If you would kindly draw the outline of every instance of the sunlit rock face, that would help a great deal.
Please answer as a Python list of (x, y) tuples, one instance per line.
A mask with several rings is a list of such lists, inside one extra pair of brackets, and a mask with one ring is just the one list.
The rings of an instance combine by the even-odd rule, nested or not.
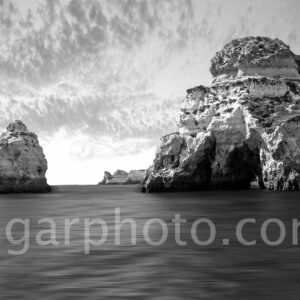
[(16, 121), (8, 125), (7, 131), (0, 135), (0, 193), (17, 192), (46, 192), (50, 191), (50, 187), (48, 186), (45, 174), (47, 170), (47, 161), (42, 148), (39, 144), (37, 136), (28, 130), (26, 126), (20, 121)]
[(120, 170), (116, 170), (112, 175), (107, 171), (104, 172), (104, 176), (102, 181), (98, 184), (112, 184), (110, 185), (117, 184), (140, 184), (144, 178), (145, 176), (145, 170), (131, 170), (128, 174), (126, 171)]
[(211, 66), (210, 70), (214, 78), (214, 82), (219, 81), (237, 78), (244, 76), (279, 76), (294, 79), (300, 79), (298, 71), (298, 65), (296, 61), (295, 56), (290, 50), (288, 46), (278, 39), (272, 39), (264, 37), (246, 37), (248, 38), (236, 39), (225, 45), (221, 51), (217, 52), (211, 62)]
[[(178, 120), (179, 132), (168, 135), (162, 138), (155, 157), (153, 164), (147, 171), (143, 190), (148, 192), (163, 191), (194, 190), (211, 188), (232, 189), (249, 188), (251, 181), (257, 180), (261, 188), (267, 188), (273, 190), (299, 190), (300, 170), (300, 84), (298, 68), (296, 57), (282, 41), (263, 38), (249, 38), (232, 41), (212, 59), (211, 70), (214, 77), (212, 87), (200, 86), (187, 90), (187, 95), (181, 106)], [(255, 67), (257, 71), (254, 75), (250, 72), (239, 73), (239, 68), (246, 70), (246, 66), (251, 68)], [(279, 69), (290, 70), (286, 73), (279, 73)], [(232, 77), (230, 71), (235, 69), (236, 75)], [(278, 71), (269, 72), (270, 66)]]

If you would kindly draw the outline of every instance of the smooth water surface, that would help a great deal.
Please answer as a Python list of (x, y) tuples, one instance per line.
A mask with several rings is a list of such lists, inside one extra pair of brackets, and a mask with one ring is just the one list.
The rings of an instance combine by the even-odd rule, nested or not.
[[(0, 195), (0, 299), (9, 299), (165, 299), (299, 299), (300, 289), (300, 246), (291, 245), (292, 218), (300, 218), (300, 200), (299, 193), (277, 193), (254, 190), (249, 191), (219, 192), (210, 191), (202, 192), (157, 194), (142, 194), (136, 186), (59, 186), (50, 194)], [(13, 218), (30, 219), (30, 248), (26, 254), (18, 256), (8, 254), (9, 249), (21, 249), (23, 245), (13, 246), (6, 240), (5, 229), (7, 224)], [(105, 245), (92, 247), (89, 255), (84, 254), (84, 219), (102, 218), (107, 223), (109, 232)], [(263, 221), (271, 217), (278, 218), (284, 222), (287, 233), (285, 241), (279, 246), (271, 247), (262, 242), (260, 236), (260, 227)], [(196, 219), (203, 217), (208, 218), (215, 223), (217, 231), (215, 242), (208, 246), (198, 246), (192, 241), (190, 233), (191, 225)], [(143, 227), (148, 218), (161, 218), (168, 226), (168, 239), (162, 246), (151, 246), (143, 239)], [(120, 247), (114, 244), (114, 209), (119, 207), (121, 211), (121, 219), (132, 217), (137, 225), (137, 245), (130, 245), (131, 226), (122, 226)], [(53, 218), (56, 225), (56, 237), (60, 245), (40, 246), (35, 240), (37, 233), (41, 230), (49, 228), (47, 224), (37, 224), (40, 218)], [(235, 234), (235, 226), (242, 218), (257, 218), (257, 224), (248, 224), (245, 228), (245, 237), (249, 240), (257, 239), (257, 245), (245, 247), (236, 241)], [(175, 244), (173, 219), (175, 214), (179, 214), (188, 221), (181, 226), (181, 239), (187, 241), (186, 247)], [(64, 245), (65, 232), (64, 225), (65, 219), (79, 218), (80, 223), (71, 228), (71, 245)], [(150, 235), (153, 240), (159, 240), (161, 233), (160, 225), (152, 225)], [(269, 226), (269, 239), (277, 240), (279, 233), (278, 226)], [(208, 227), (203, 224), (199, 228), (199, 238), (206, 239), (208, 235)], [(22, 236), (24, 229), (20, 224), (13, 227), (13, 234), (15, 238)], [(91, 233), (92, 239), (101, 236), (101, 230), (94, 229)], [(228, 238), (230, 242), (228, 246), (221, 245), (224, 238)]]

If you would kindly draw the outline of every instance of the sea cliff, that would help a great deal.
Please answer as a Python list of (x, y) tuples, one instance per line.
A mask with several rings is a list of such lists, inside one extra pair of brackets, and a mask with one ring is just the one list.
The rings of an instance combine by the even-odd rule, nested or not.
[(210, 70), (213, 76), (212, 85), (207, 87), (201, 85), (187, 90), (187, 94), (181, 106), (178, 121), (179, 131), (162, 137), (155, 156), (152, 166), (147, 170), (147, 174), (143, 182), (143, 191), (148, 192), (211, 189), (234, 189), (249, 188), (251, 181), (257, 180), (260, 187), (272, 190), (299, 190), (300, 172), (300, 89), (299, 58), (280, 40), (261, 37), (249, 37), (241, 39), (233, 40), (213, 57)]

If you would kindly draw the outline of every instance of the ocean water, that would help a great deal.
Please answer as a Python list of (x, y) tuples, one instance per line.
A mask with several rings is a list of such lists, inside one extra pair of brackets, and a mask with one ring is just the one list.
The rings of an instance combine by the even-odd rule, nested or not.
[[(299, 299), (300, 289), (300, 246), (292, 244), (292, 218), (300, 218), (299, 193), (276, 193), (257, 190), (243, 191), (213, 191), (182, 193), (156, 194), (142, 194), (136, 186), (56, 186), (52, 194), (0, 195), (0, 299), (163, 299)], [(6, 226), (12, 218), (29, 219), (30, 235), (28, 251), (22, 255), (12, 255), (7, 251), (22, 249), (22, 245), (12, 245), (6, 237)], [(84, 219), (90, 219), (101, 218), (107, 223), (108, 233), (106, 242), (100, 246), (92, 246), (88, 255), (84, 251)], [(262, 241), (260, 232), (262, 223), (269, 218), (279, 218), (284, 224), (287, 233), (284, 242), (277, 246), (269, 246)], [(190, 236), (191, 225), (199, 218), (207, 218), (214, 222), (216, 229), (215, 241), (207, 246), (197, 245)], [(144, 238), (143, 231), (145, 224), (150, 218), (159, 218), (167, 224), (168, 236), (164, 244), (157, 246), (149, 245)], [(49, 228), (49, 224), (37, 224), (40, 218), (51, 218), (55, 223), (55, 232), (58, 245), (40, 246), (36, 241), (37, 232)], [(136, 223), (136, 245), (131, 245), (131, 226), (123, 226), (121, 232), (121, 245), (115, 245), (115, 208), (120, 208), (121, 219), (132, 218)], [(235, 231), (236, 225), (242, 218), (255, 218), (257, 223), (245, 225), (244, 236), (247, 240), (257, 239), (257, 244), (253, 246), (244, 246), (236, 240)], [(173, 218), (176, 213), (188, 221), (181, 225), (181, 239), (187, 242), (187, 246), (180, 246), (175, 242)], [(79, 218), (79, 223), (72, 226), (70, 233), (70, 245), (65, 245), (65, 219)], [(149, 229), (149, 235), (153, 241), (159, 240), (162, 234), (161, 226), (153, 224)], [(280, 232), (277, 225), (271, 224), (268, 229), (268, 239), (277, 240)], [(24, 236), (24, 227), (20, 224), (15, 224), (12, 228), (12, 235), (16, 239)], [(208, 226), (201, 224), (197, 233), (200, 239), (206, 240), (209, 235)], [(90, 233), (92, 240), (101, 237), (101, 229), (95, 225)], [(223, 238), (229, 239), (229, 245), (223, 245)]]

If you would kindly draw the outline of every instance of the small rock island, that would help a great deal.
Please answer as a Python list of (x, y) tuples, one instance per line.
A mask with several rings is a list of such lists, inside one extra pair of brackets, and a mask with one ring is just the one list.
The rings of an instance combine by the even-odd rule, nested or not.
[(49, 192), (51, 189), (47, 182), (45, 175), (47, 168), (47, 161), (43, 152), (43, 150), (39, 143), (37, 135), (29, 131), (22, 121), (16, 121), (9, 124), (6, 131), (0, 135), (0, 193), (11, 193), (34, 192)]
[(257, 180), (260, 188), (279, 191), (284, 190), (299, 190), (300, 168), (300, 57), (294, 54), (287, 45), (278, 39), (274, 39), (263, 37), (248, 37), (234, 40), (229, 43), (212, 58), (210, 71), (213, 76), (212, 85), (207, 87), (201, 85), (187, 90), (187, 95), (180, 108), (178, 123), (179, 131), (162, 137), (155, 156), (152, 166), (147, 170), (147, 174), (143, 182), (143, 192), (177, 191), (209, 189), (248, 189), (252, 180)]
[(104, 172), (103, 180), (98, 184), (104, 184), (109, 185), (120, 184), (124, 184), (122, 185), (129, 184), (141, 184), (141, 183), (145, 176), (145, 170), (131, 170), (131, 171), (127, 173), (126, 171), (117, 169), (112, 175), (107, 171)]

